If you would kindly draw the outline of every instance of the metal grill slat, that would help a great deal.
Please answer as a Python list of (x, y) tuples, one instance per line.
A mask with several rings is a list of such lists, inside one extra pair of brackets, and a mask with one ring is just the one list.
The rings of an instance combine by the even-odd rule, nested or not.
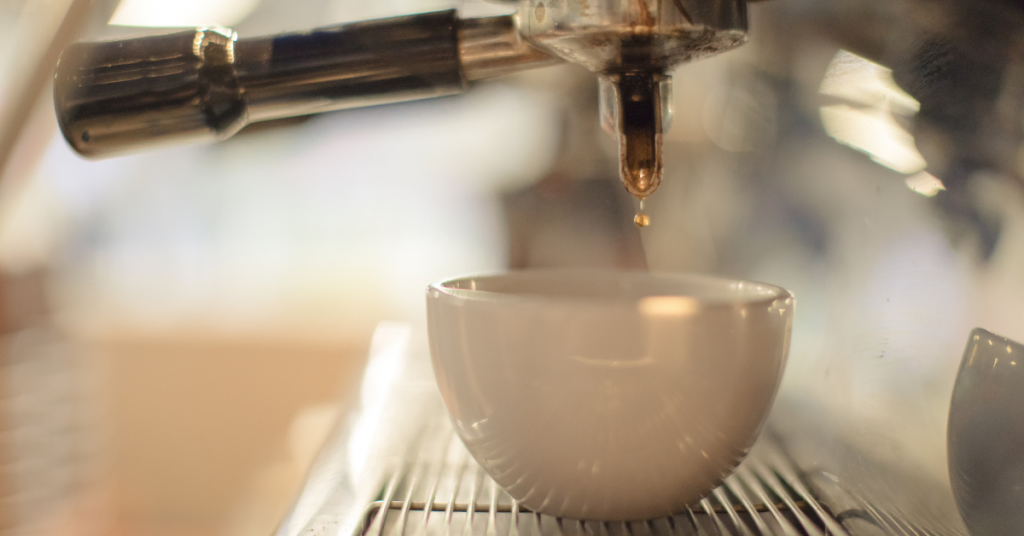
[(563, 522), (563, 518), (556, 518), (555, 522), (554, 524), (557, 530), (557, 536), (568, 536), (564, 529)]
[(687, 508), (687, 518), (690, 523), (692, 527), (694, 532), (699, 536), (706, 536), (707, 533), (692, 508)]
[(741, 465), (737, 470), (736, 476), (750, 489), (755, 493), (767, 510), (771, 513), (783, 532), (783, 536), (800, 536), (795, 527), (782, 514), (776, 506), (774, 500), (769, 496), (769, 492), (765, 489), (764, 484), (754, 476), (747, 465)]
[(631, 532), (632, 536), (654, 536), (653, 532), (651, 529), (651, 525), (649, 521), (639, 521), (637, 522), (630, 523)]
[(485, 531), (486, 536), (497, 536), (497, 514), (498, 488), (497, 484), (492, 480), (490, 484), (490, 499), (488, 505), (488, 512), (487, 527)]
[(536, 536), (544, 536), (542, 521), (542, 515), (534, 513), (531, 517), (533, 518), (536, 532), (535, 533)]
[(520, 514), (519, 509), (518, 501), (512, 498), (511, 503), (511, 513), (510, 528), (509, 532), (510, 536), (520, 536), (519, 521)]
[(577, 529), (577, 536), (587, 536), (587, 528), (585, 523), (581, 521), (577, 521), (577, 527), (574, 528)]
[(461, 483), (465, 474), (469, 468), (468, 460), (463, 458), (458, 468), (454, 473), (454, 477), (452, 485), (452, 491), (446, 502), (444, 519), (445, 523), (445, 536), (451, 536), (451, 532), (452, 520), (457, 496), (461, 488)]
[(476, 466), (473, 472), (473, 477), (470, 489), (470, 494), (467, 509), (466, 523), (463, 530), (463, 534), (467, 536), (473, 536), (472, 527), (477, 507), (478, 492), (484, 476), (482, 467)]
[(625, 536), (633, 536), (631, 528), (628, 522), (623, 521), (618, 524), (622, 527), (621, 535)]
[(808, 505), (816, 514), (827, 530), (839, 536), (847, 536), (847, 532), (831, 515), (824, 511), (822, 507), (812, 496), (798, 477), (795, 471), (781, 453), (774, 446), (767, 449), (770, 453), (772, 465), (776, 470)]
[[(642, 522), (612, 523), (558, 519), (525, 510), (490, 478), (467, 452), (446, 419), (419, 436), (417, 445), (410, 450), (409, 462), (397, 470), (383, 490), (382, 500), (372, 505), (367, 514), (367, 524), (362, 536), (782, 536), (825, 536), (824, 527), (829, 536), (847, 536), (847, 532), (811, 494), (782, 453), (771, 445), (757, 449), (724, 484), (692, 509), (674, 517)], [(882, 513), (874, 511), (874, 517), (885, 519)], [(903, 527), (899, 527), (905, 536), (913, 536)]]
[(448, 455), (453, 437), (448, 433), (440, 442), (442, 454), (439, 458), (437, 465), (431, 472), (433, 476), (428, 479), (429, 485), (426, 498), (424, 502), (425, 506), (423, 519), (422, 523), (418, 524), (414, 536), (426, 536), (430, 521), (431, 515), (435, 507), (435, 499), (448, 463)]
[(717, 533), (724, 536), (730, 534), (724, 523), (715, 511), (709, 500), (706, 498), (700, 501), (700, 505), (706, 515), (711, 519), (712, 519), (717, 530)]
[(675, 532), (670, 520), (672, 518), (663, 518), (652, 521), (652, 534), (656, 535), (675, 536)]
[(750, 530), (737, 513), (736, 509), (723, 488), (719, 487), (713, 491), (713, 495), (721, 505), (741, 536), (751, 536)]
[(765, 482), (776, 495), (781, 498), (802, 526), (805, 532), (809, 536), (824, 536), (823, 532), (798, 508), (780, 480), (772, 470), (764, 465), (760, 460), (753, 460), (753, 468), (763, 482)]
[[(726, 479), (725, 486), (733, 496), (735, 496), (748, 514), (760, 534), (770, 534), (770, 530), (755, 506), (742, 488), (742, 483), (739, 482), (734, 475)], [(745, 534), (751, 534), (747, 530)]]
[(669, 536), (693, 536), (695, 532), (692, 527), (690, 520), (683, 515), (677, 515), (665, 518), (665, 521), (669, 528), (667, 532), (663, 533)]
[[(548, 523), (549, 526), (553, 526), (553, 534), (560, 536), (565, 536), (564, 532), (563, 532), (561, 523), (561, 519), (548, 516), (541, 515), (537, 517), (539, 517), (543, 523), (545, 519), (549, 520)], [(543, 536), (547, 536), (548, 533), (542, 533)]]
[(864, 502), (865, 508), (878, 520), (885, 524), (889, 527), (898, 530), (900, 534), (907, 536), (918, 536), (915, 532), (911, 532), (888, 513), (876, 508), (872, 505), (870, 503)]
[[(423, 463), (417, 463), (411, 472), (404, 500), (401, 508), (399, 517), (392, 529), (391, 536), (403, 536), (410, 509), (412, 505), (414, 494), (422, 476), (422, 472), (426, 470), (427, 465)], [(386, 501), (382, 504), (389, 504)]]
[[(372, 522), (366, 534), (370, 535), (383, 536), (384, 522), (387, 516), (389, 509), (382, 506), (377, 509)], [(387, 505), (391, 503), (395, 492), (402, 477), (402, 471), (396, 471), (392, 476), (386, 488), (381, 505)]]

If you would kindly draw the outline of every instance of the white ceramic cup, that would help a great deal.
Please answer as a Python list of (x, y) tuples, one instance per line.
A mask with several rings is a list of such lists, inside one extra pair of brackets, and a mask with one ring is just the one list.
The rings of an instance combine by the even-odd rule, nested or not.
[(1019, 536), (1024, 533), (1024, 420), (1024, 345), (977, 327), (970, 335), (954, 387), (950, 408), (947, 432), (949, 474), (954, 495), (963, 520), (973, 536)]
[(772, 405), (787, 356), (794, 305), (793, 296), (776, 286), (691, 275), (572, 271), (543, 271), (450, 280), (429, 286), (427, 297), (430, 344), (435, 376), (456, 430), (471, 454), (494, 479), (526, 509), (573, 519), (640, 520), (676, 513), (708, 494), (731, 473), (752, 446)]

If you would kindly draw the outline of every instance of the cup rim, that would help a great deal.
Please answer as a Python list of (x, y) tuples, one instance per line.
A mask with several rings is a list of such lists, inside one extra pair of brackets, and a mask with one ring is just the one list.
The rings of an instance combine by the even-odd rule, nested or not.
[[(477, 302), (500, 302), (504, 303), (576, 305), (585, 304), (590, 307), (603, 304), (619, 306), (642, 306), (645, 301), (652, 298), (686, 299), (701, 309), (724, 307), (734, 307), (767, 305), (779, 300), (793, 298), (793, 294), (782, 287), (766, 283), (693, 273), (654, 271), (631, 271), (569, 268), (520, 270), (455, 277), (432, 283), (427, 290), (428, 297), (434, 293), (455, 299)], [(555, 295), (539, 293), (517, 293), (475, 289), (453, 288), (455, 284), (472, 280), (495, 280), (532, 277), (562, 277), (566, 276), (601, 277), (622, 277), (623, 275), (634, 278), (659, 278), (706, 284), (722, 285), (722, 289), (739, 286), (741, 291), (749, 289), (750, 295), (735, 294), (728, 297), (706, 297), (696, 296), (691, 293), (658, 293), (631, 297), (625, 296), (614, 296), (600, 297)]]

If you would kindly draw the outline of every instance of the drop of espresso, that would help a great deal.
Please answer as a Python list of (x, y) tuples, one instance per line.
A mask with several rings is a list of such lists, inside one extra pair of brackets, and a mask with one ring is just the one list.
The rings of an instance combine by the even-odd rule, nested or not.
[(640, 199), (639, 204), (639, 208), (634, 218), (634, 224), (639, 228), (644, 228), (650, 225), (650, 217), (644, 213), (644, 199)]

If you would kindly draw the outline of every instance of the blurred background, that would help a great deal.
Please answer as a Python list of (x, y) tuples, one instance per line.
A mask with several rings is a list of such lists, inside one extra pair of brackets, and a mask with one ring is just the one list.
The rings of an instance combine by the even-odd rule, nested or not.
[[(617, 182), (614, 141), (600, 130), (595, 78), (573, 66), (558, 66), (479, 84), (464, 96), (255, 125), (218, 145), (179, 147), (102, 161), (83, 161), (62, 140), (53, 114), (49, 80), (61, 41), (152, 33), (157, 27), (229, 26), (246, 37), (458, 6), (466, 16), (501, 11), (488, 3), (429, 0), (121, 0), (3, 0), (0, 8), (0, 362), (0, 534), (184, 536), (270, 535), (288, 508), (321, 442), (354, 395), (374, 328), (384, 320), (423, 325), (423, 288), (441, 278), (513, 268), (580, 266), (703, 272), (768, 281), (794, 290), (800, 303), (790, 361), (779, 406), (784, 424), (805, 413), (822, 414), (847, 437), (870, 445), (870, 455), (946, 486), (944, 433), (949, 393), (969, 330), (978, 325), (1009, 337), (1024, 338), (1024, 226), (1017, 92), (1024, 79), (1017, 63), (1002, 64), (990, 91), (967, 104), (953, 81), (935, 90), (934, 63), (891, 35), (890, 23), (912, 21), (927, 2), (781, 0), (751, 7), (752, 42), (739, 50), (679, 69), (675, 75), (674, 126), (665, 140), (665, 182), (645, 207), (653, 226), (640, 232), (631, 223), (637, 207)], [(951, 41), (943, 61), (971, 64)], [(928, 33), (925, 25), (904, 27), (912, 44)], [(848, 473), (865, 470), (862, 457)]]

